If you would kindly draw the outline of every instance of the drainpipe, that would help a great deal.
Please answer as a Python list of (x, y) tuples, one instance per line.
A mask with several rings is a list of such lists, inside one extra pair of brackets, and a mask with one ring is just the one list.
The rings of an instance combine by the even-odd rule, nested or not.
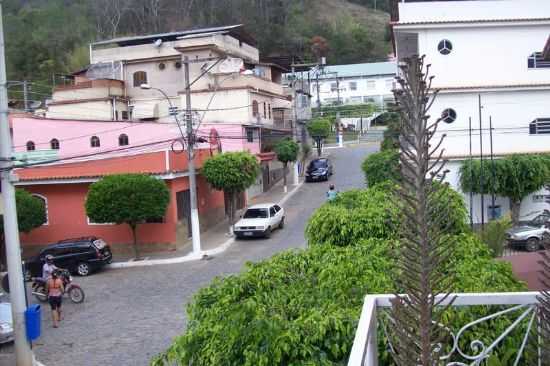
[(112, 97), (112, 120), (115, 121), (116, 121), (116, 97)]

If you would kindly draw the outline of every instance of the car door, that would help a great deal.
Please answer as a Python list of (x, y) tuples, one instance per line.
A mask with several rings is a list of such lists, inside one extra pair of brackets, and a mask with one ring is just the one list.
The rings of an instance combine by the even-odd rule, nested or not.
[(284, 216), (284, 211), (280, 206), (276, 205), (274, 205), (275, 210), (276, 210), (278, 221), (278, 223), (280, 223)]
[(57, 267), (62, 268), (69, 268), (69, 267), (71, 263), (71, 254), (70, 247), (66, 246), (68, 245), (57, 245), (53, 250), (51, 254), (52, 254), (54, 258), (54, 263)]
[(275, 209), (273, 205), (269, 209), (269, 213), (270, 219), (269, 217), (270, 225), (272, 228), (278, 225), (277, 216), (277, 214)]

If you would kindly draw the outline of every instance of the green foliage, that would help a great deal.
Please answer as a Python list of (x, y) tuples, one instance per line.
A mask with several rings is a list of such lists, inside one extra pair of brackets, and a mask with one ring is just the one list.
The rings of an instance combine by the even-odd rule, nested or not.
[(207, 180), (215, 189), (227, 192), (242, 192), (253, 184), (257, 177), (260, 168), (256, 158), (251, 154), (247, 152), (228, 152), (213, 156), (205, 162), (201, 171)]
[[(399, 290), (394, 288), (392, 278), (397, 270), (392, 248), (398, 244), (392, 240), (368, 239), (347, 247), (315, 246), (305, 250), (284, 252), (259, 263), (249, 263), (241, 274), (216, 279), (211, 285), (200, 290), (188, 308), (188, 327), (185, 333), (175, 339), (172, 345), (151, 363), (156, 366), (170, 362), (198, 365), (341, 365), (346, 363), (353, 341), (365, 294), (392, 293)], [(524, 285), (514, 279), (510, 265), (492, 260), (486, 246), (470, 235), (462, 234), (448, 239), (455, 241), (458, 251), (454, 264), (460, 280), (452, 291), (519, 291), (525, 289)], [(469, 311), (450, 311), (446, 317), (447, 323), (457, 329), (474, 316)], [(497, 334), (507, 323), (502, 322), (490, 322), (489, 336)], [(380, 347), (381, 365), (389, 365), (389, 357), (385, 348)], [(346, 197), (346, 204), (353, 205), (351, 197)], [(480, 309), (475, 314), (482, 313), (487, 310)]]
[(329, 136), (331, 129), (332, 124), (330, 119), (326, 118), (316, 118), (311, 121), (307, 124), (307, 128), (310, 135), (314, 138), (319, 138), (323, 139)]
[[(326, 203), (314, 212), (310, 219), (306, 228), (306, 236), (310, 246), (323, 245), (346, 246), (353, 245), (364, 239), (396, 239), (401, 221), (401, 202), (393, 191), (395, 189), (391, 183), (386, 183), (373, 186), (364, 190), (353, 190), (340, 193), (335, 200)], [(447, 185), (442, 184), (438, 186), (441, 191), (437, 196), (438, 200), (432, 203), (434, 215), (448, 218), (440, 223), (441, 228), (452, 234), (458, 234), (468, 231), (467, 222), (467, 212), (464, 206), (462, 196)]]
[(288, 138), (280, 141), (275, 145), (275, 151), (278, 160), (286, 164), (286, 163), (296, 161), (298, 157), (299, 145), (294, 141)]
[(511, 217), (505, 216), (500, 219), (491, 221), (485, 225), (484, 229), (479, 233), (480, 240), (484, 242), (492, 252), (493, 257), (499, 257), (502, 255), (506, 241), (506, 231), (512, 227)]
[(137, 224), (142, 223), (149, 219), (156, 219), (164, 217), (169, 200), (169, 192), (164, 181), (142, 174), (122, 174), (107, 176), (90, 186), (85, 205), (87, 214), (90, 219), (96, 222), (123, 224)]
[(386, 124), (387, 128), (384, 132), (384, 138), (381, 145), (381, 150), (395, 149), (399, 148), (400, 120), (399, 114), (394, 112), (388, 112), (379, 117), (379, 119), (382, 118), (382, 124)]
[[(16, 189), (16, 203), (18, 226), (19, 232), (28, 233), (33, 229), (45, 224), (47, 218), (45, 205), (43, 200), (33, 196), (28, 192), (22, 189)], [(0, 214), (0, 236), (4, 236), (3, 220), (3, 216)]]
[(362, 164), (362, 170), (364, 171), (366, 180), (367, 186), (372, 186), (388, 180), (393, 181), (397, 181), (400, 175), (399, 160), (399, 151), (394, 149), (389, 150), (383, 150), (379, 152), (371, 154), (366, 158)]

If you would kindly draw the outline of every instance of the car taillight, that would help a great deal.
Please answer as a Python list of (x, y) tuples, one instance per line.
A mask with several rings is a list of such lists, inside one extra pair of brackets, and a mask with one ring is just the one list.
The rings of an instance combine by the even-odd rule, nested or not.
[(102, 256), (100, 251), (98, 250), (100, 249), (95, 248), (96, 254), (98, 258), (101, 258)]
[(93, 241), (93, 245), (98, 249), (103, 249), (106, 245), (105, 241), (102, 240), (102, 239), (98, 239)]

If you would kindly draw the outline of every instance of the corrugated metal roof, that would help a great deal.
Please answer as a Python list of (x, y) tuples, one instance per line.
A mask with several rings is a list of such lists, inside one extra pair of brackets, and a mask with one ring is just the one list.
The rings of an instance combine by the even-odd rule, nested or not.
[(325, 75), (320, 74), (320, 79), (326, 79), (335, 78), (335, 74), (330, 74), (326, 75), (328, 73), (332, 73), (336, 72), (338, 77), (372, 76), (381, 75), (395, 75), (397, 71), (397, 63), (393, 61), (391, 62), (364, 63), (358, 64), (336, 65), (325, 66), (324, 71)]
[(244, 26), (241, 24), (227, 26), (206, 28), (195, 29), (165, 33), (153, 34), (140, 36), (122, 37), (92, 43), (92, 46), (100, 45), (117, 44), (121, 46), (145, 43), (160, 39), (164, 41), (170, 40), (174, 40), (182, 36), (199, 34), (204, 33), (224, 32), (228, 32), (240, 30), (243, 36), (252, 40), (252, 38), (241, 29)]
[(464, 24), (487, 23), (498, 23), (527, 22), (539, 22), (550, 21), (550, 18), (546, 17), (542, 17), (540, 18), (513, 18), (491, 19), (480, 19), (458, 20), (452, 20), (438, 21), (434, 20), (430, 21), (405, 22), (399, 21), (390, 22), (390, 24), (394, 26), (419, 25), (432, 25), (457, 24)]

